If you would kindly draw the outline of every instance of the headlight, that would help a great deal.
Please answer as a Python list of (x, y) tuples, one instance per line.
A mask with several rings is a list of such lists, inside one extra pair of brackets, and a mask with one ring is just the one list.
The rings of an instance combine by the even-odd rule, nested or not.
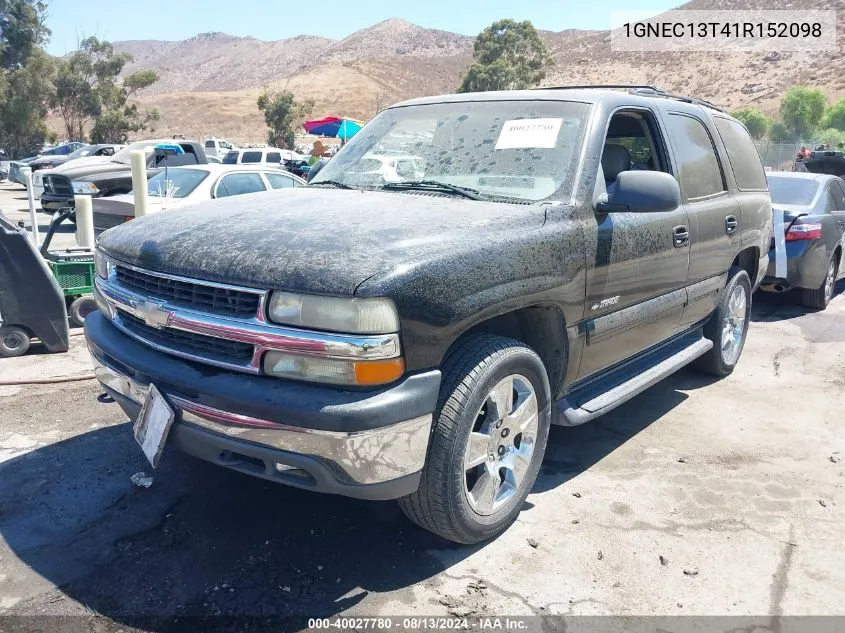
[(272, 292), (268, 307), (268, 315), (270, 320), (276, 323), (313, 329), (356, 334), (380, 334), (399, 332), (399, 318), (393, 302), (385, 298), (340, 298), (305, 295), (283, 292)]
[(95, 252), (95, 256), (94, 260), (95, 264), (95, 271), (97, 276), (103, 279), (107, 279), (111, 273), (112, 267), (112, 263), (98, 247)]
[(92, 182), (86, 181), (72, 181), (71, 183), (73, 192), (76, 194), (89, 195), (94, 195), (99, 193), (99, 189)]
[(354, 386), (373, 386), (391, 383), (401, 377), (404, 372), (404, 361), (402, 357), (378, 360), (354, 360), (312, 357), (278, 351), (267, 351), (263, 358), (263, 372), (268, 375), (312, 382)]

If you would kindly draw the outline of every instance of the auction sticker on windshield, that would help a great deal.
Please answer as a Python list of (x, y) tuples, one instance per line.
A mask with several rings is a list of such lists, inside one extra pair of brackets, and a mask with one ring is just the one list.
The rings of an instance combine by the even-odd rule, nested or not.
[(163, 396), (154, 385), (150, 385), (150, 391), (133, 428), (134, 437), (141, 446), (143, 452), (153, 467), (157, 467), (169, 431), (175, 416), (174, 412)]
[(536, 118), (532, 119), (505, 120), (494, 149), (552, 148), (556, 146), (558, 134), (562, 123), (562, 118)]

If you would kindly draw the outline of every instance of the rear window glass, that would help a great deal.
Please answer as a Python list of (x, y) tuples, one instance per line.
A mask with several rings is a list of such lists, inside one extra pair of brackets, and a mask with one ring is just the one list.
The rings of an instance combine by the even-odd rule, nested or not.
[(730, 165), (740, 190), (762, 190), (766, 188), (766, 176), (758, 153), (748, 133), (742, 125), (738, 122), (720, 117), (714, 117), (715, 126), (726, 148)]
[(215, 141), (211, 140), (209, 140), (205, 142), (205, 147), (208, 148), (214, 148), (215, 146)]
[(820, 184), (813, 180), (798, 178), (783, 178), (770, 175), (768, 179), (768, 186), (773, 204), (806, 206), (811, 204), (815, 198)]
[(230, 151), (225, 154), (222, 160), (222, 164), (237, 164), (238, 160), (239, 152), (235, 151)]
[(258, 163), (262, 162), (262, 151), (248, 151), (244, 152), (240, 163)]

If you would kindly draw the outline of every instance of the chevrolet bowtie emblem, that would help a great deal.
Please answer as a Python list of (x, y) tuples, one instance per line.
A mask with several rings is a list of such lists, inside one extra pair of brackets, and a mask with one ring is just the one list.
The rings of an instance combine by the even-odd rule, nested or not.
[(164, 329), (168, 324), (171, 313), (159, 304), (144, 300), (139, 302), (135, 306), (135, 310), (136, 316), (140, 318), (149, 326), (158, 329)]

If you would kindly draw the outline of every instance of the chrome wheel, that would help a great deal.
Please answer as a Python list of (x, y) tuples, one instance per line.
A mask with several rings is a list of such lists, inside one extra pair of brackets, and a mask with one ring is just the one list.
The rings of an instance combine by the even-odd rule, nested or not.
[(522, 375), (513, 374), (500, 381), (488, 394), (476, 417), (464, 454), (464, 491), (469, 504), (475, 512), (481, 515), (490, 515), (502, 509), (519, 491), (533, 458), (539, 423), (537, 396), (529, 380)]
[(727, 365), (733, 365), (739, 357), (743, 340), (748, 303), (745, 288), (740, 285), (735, 285), (727, 304), (727, 310), (722, 323), (721, 350), (723, 362)]
[(831, 260), (824, 286), (824, 293), (825, 303), (829, 302), (833, 295), (836, 273), (836, 263)]

